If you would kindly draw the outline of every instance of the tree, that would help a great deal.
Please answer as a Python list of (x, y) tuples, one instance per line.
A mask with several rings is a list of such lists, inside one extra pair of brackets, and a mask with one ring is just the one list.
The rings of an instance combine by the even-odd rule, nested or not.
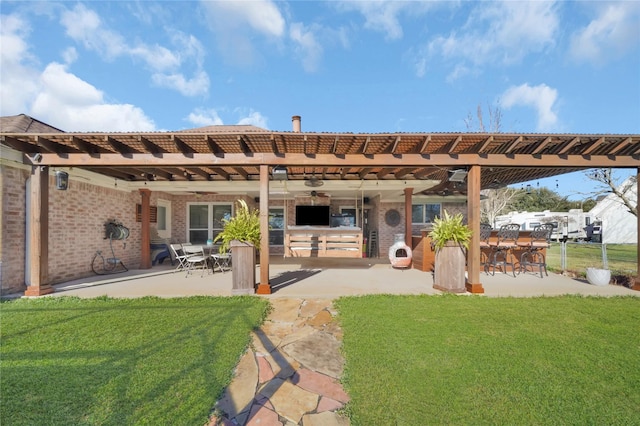
[[(464, 121), (468, 131), (476, 131), (484, 133), (486, 132), (493, 133), (500, 133), (502, 126), (502, 112), (499, 105), (494, 106), (488, 105), (489, 121), (485, 127), (485, 123), (481, 104), (477, 104), (476, 117), (475, 120), (471, 112), (468, 113), (467, 117)], [(477, 118), (477, 123), (474, 122)]]
[(627, 208), (630, 213), (637, 217), (638, 213), (637, 204), (637, 193), (635, 203), (631, 198), (631, 193), (630, 189), (637, 184), (637, 176), (633, 176), (621, 183), (621, 178), (615, 177), (611, 168), (604, 169), (596, 169), (585, 172), (586, 177), (598, 184), (595, 190), (586, 194), (595, 198), (612, 193), (616, 196), (618, 202)]
[(488, 189), (481, 191), (482, 198), (480, 208), (482, 221), (490, 224), (495, 227), (497, 216), (508, 213), (509, 211), (513, 210), (513, 202), (518, 196), (521, 191), (513, 188), (503, 187), (505, 188), (492, 189)]
[(572, 208), (573, 204), (567, 200), (567, 197), (563, 197), (554, 191), (544, 187), (525, 191), (521, 189), (513, 201), (514, 210), (521, 211), (542, 211), (546, 210), (555, 211), (567, 211)]

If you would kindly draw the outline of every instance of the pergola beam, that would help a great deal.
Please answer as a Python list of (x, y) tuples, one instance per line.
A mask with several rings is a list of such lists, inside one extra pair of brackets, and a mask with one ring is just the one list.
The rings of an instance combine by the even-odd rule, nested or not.
[(326, 154), (309, 154), (291, 153), (278, 156), (272, 153), (255, 153), (251, 155), (236, 153), (226, 154), (222, 157), (217, 157), (210, 154), (194, 154), (189, 156), (171, 153), (157, 157), (151, 154), (136, 154), (126, 157), (119, 154), (107, 153), (98, 154), (70, 153), (63, 157), (50, 153), (42, 153), (40, 161), (33, 164), (57, 166), (147, 166), (165, 167), (224, 166), (258, 166), (262, 164), (307, 167), (314, 167), (319, 164), (337, 167), (396, 167), (457, 166), (468, 164), (477, 164), (483, 166), (506, 167), (582, 167), (586, 168), (607, 167), (639, 167), (640, 158), (637, 154), (624, 156), (602, 155), (586, 158), (582, 155), (546, 155), (542, 157), (529, 154), (516, 154), (512, 155), (496, 154), (479, 155), (475, 154), (379, 154), (373, 155), (351, 154), (340, 155)]

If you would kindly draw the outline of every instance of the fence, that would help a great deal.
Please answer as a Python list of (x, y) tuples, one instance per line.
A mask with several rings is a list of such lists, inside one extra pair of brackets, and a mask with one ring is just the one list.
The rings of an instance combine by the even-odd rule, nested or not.
[(610, 269), (612, 273), (630, 276), (635, 276), (637, 273), (637, 244), (614, 244), (580, 243), (566, 242), (568, 243), (553, 243), (547, 254), (547, 263), (550, 269), (558, 271), (571, 271), (583, 276), (587, 267), (592, 267)]

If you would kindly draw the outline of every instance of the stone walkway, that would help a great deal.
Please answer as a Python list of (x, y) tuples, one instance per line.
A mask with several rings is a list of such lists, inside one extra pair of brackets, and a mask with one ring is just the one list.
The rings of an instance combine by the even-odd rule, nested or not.
[(331, 300), (314, 300), (274, 298), (270, 300), (273, 309), (262, 327), (252, 335), (252, 344), (239, 363), (232, 382), (216, 405), (216, 415), (211, 418), (210, 425), (327, 426), (349, 426), (349, 420), (337, 413), (349, 399), (339, 382), (343, 372), (344, 360), (340, 351), (342, 332), (334, 319), (335, 314)]

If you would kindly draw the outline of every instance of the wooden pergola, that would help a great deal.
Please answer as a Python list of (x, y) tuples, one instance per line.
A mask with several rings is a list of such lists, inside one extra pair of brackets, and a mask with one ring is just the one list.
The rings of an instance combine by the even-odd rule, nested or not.
[[(49, 167), (75, 167), (129, 182), (148, 182), (147, 189), (141, 189), (143, 234), (141, 259), (143, 268), (151, 266), (149, 252), (149, 207), (150, 191), (157, 182), (182, 182), (187, 185), (204, 182), (212, 186), (237, 182), (254, 183), (259, 189), (259, 203), (262, 232), (259, 293), (270, 293), (268, 223), (269, 190), (273, 166), (285, 167), (290, 181), (303, 181), (312, 175), (337, 185), (357, 181), (391, 182), (400, 180), (414, 184), (429, 182), (428, 186), (439, 191), (446, 188), (449, 171), (463, 169), (467, 172), (466, 185), (469, 226), (474, 230), (468, 257), (468, 291), (481, 293), (479, 234), (481, 189), (494, 188), (591, 168), (633, 168), (640, 172), (640, 135), (580, 134), (388, 133), (369, 134), (267, 131), (250, 126), (212, 126), (185, 132), (120, 133), (0, 133), (0, 143), (24, 153), (24, 163), (32, 165), (33, 182), (30, 196), (32, 205), (31, 256), (34, 260), (28, 293), (38, 295), (47, 293), (47, 208)], [(405, 211), (410, 211), (414, 187), (404, 187)], [(407, 241), (411, 240), (411, 216), (406, 214)], [(640, 290), (640, 274), (634, 287)]]

